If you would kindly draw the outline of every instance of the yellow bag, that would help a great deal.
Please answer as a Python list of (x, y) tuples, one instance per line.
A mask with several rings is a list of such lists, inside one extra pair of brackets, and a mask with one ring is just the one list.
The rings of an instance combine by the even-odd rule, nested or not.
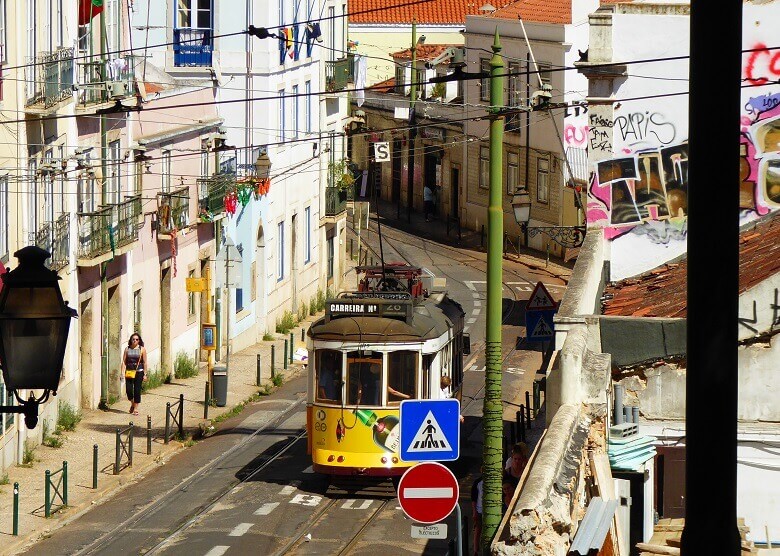
[(132, 370), (128, 369), (125, 372), (125, 378), (130, 379), (134, 379), (136, 374), (136, 370)]

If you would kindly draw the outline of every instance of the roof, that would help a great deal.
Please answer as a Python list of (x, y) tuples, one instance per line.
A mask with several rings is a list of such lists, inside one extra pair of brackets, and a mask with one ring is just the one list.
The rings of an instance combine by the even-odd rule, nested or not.
[[(682, 318), (687, 317), (687, 259), (683, 258), (678, 262), (665, 264), (637, 277), (626, 279), (616, 283), (608, 284), (604, 291), (605, 299), (602, 304), (602, 313), (606, 315), (622, 316)], [(780, 211), (776, 211), (755, 222), (740, 232), (739, 294), (741, 294), (780, 271)]]
[(368, 89), (372, 90), (376, 90), (385, 93), (389, 93), (394, 92), (396, 84), (394, 76), (390, 78), (367, 87)]
[[(460, 45), (444, 44), (416, 45), (416, 56), (418, 61), (432, 60), (440, 55), (449, 48)], [(391, 54), (392, 57), (397, 60), (411, 60), (411, 48), (407, 48), (405, 49)]]
[(572, 23), (572, 0), (519, 0), (499, 8), (490, 14), (490, 17), (515, 20), (521, 18), (523, 21), (556, 24), (568, 24)]
[[(401, 24), (410, 25), (414, 17), (418, 24), (429, 25), (465, 25), (466, 15), (480, 15), (485, 13), (479, 10), (488, 0), (431, 0), (419, 2), (411, 0), (348, 0), (349, 24)], [(493, 6), (500, 7), (510, 3), (515, 0), (489, 0)], [(400, 6), (395, 9), (391, 6)]]

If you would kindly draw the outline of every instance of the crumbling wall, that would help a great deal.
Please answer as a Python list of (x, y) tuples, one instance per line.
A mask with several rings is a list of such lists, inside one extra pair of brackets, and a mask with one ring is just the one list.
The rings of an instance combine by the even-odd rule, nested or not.
[(675, 361), (659, 362), (649, 365), (643, 365), (619, 370), (613, 373), (613, 380), (624, 388), (624, 405), (631, 406), (639, 406), (641, 415), (648, 419), (685, 419), (685, 391), (686, 374), (684, 359)]
[(584, 495), (585, 479), (590, 475), (587, 451), (592, 444), (589, 440), (592, 429), (593, 419), (578, 405), (565, 405), (559, 409), (539, 448), (525, 484), (512, 511), (507, 531), (499, 532), (498, 539), (492, 546), (492, 553), (496, 555), (565, 555), (584, 510)]

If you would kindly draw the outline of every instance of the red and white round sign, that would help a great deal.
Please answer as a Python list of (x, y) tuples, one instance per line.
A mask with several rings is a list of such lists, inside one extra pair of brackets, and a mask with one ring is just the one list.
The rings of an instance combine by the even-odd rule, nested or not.
[(459, 499), (459, 485), (453, 473), (445, 466), (436, 462), (423, 462), (412, 467), (403, 474), (398, 487), (398, 497), (401, 507), (406, 515), (414, 521), (423, 524), (432, 524), (440, 522), (452, 512)]

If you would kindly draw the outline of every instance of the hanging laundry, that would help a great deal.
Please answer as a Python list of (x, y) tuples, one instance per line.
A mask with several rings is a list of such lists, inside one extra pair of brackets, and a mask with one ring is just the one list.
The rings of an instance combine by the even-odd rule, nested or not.
[(78, 25), (88, 25), (94, 17), (103, 11), (103, 0), (79, 0)]
[(357, 106), (360, 107), (364, 104), (365, 99), (365, 95), (367, 64), (367, 58), (362, 55), (355, 55), (354, 60), (355, 88), (355, 97)]

